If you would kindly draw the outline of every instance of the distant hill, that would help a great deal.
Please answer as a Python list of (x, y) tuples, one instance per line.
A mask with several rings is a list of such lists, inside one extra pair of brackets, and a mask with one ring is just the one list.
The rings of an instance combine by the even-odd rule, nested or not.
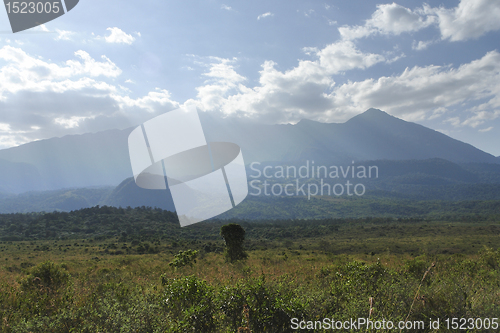
[[(342, 124), (321, 123), (304, 119), (295, 125), (264, 125), (241, 120), (216, 118), (208, 113), (200, 113), (207, 141), (227, 141), (240, 144), (246, 164), (257, 161), (289, 164), (302, 163), (308, 160), (329, 165), (337, 165), (369, 160), (421, 160), (437, 158), (456, 163), (479, 163), (500, 164), (500, 159), (482, 151), (472, 146), (420, 125), (404, 121), (379, 110), (371, 109)], [(116, 186), (132, 175), (128, 152), (128, 136), (133, 129), (127, 129), (68, 136), (33, 142), (13, 148), (0, 150), (0, 192), (9, 193), (20, 193), (28, 191), (50, 190), (99, 186)]]
[(92, 207), (101, 204), (110, 194), (114, 189), (111, 187), (104, 187), (102, 188), (89, 188), (67, 189), (48, 191), (34, 191), (16, 195), (14, 194), (0, 196), (0, 213), (16, 213), (65, 211), (69, 211)]
[(124, 208), (129, 206), (134, 208), (137, 207), (146, 206), (159, 208), (171, 211), (175, 211), (175, 207), (169, 190), (148, 190), (138, 187), (135, 182), (133, 177), (126, 179), (115, 188), (100, 204), (105, 205)]
[(65, 188), (118, 185), (124, 179), (132, 175), (128, 152), (127, 140), (130, 130), (115, 130), (79, 135), (74, 135), (37, 141), (8, 149), (0, 150), (0, 192), (5, 186), (5, 191), (17, 193), (33, 190), (52, 190)]
[[(387, 160), (367, 161), (359, 165), (377, 165), (379, 169), (379, 178), (362, 180), (366, 188), (366, 196), (358, 198), (357, 205), (369, 204), (374, 200), (383, 199), (420, 201), (424, 200), (457, 201), (500, 200), (500, 164), (473, 163), (460, 165), (441, 159), (429, 159), (427, 160), (411, 160), (391, 161)], [(156, 207), (171, 211), (176, 211), (169, 191), (163, 190), (146, 190), (138, 187), (132, 178), (127, 178), (116, 187), (71, 189), (29, 192), (17, 195), (0, 193), (0, 213), (51, 211), (69, 211), (98, 205), (120, 207)], [(297, 203), (296, 209), (303, 210), (297, 216), (313, 218), (319, 208), (324, 213), (334, 211), (335, 207), (327, 206), (336, 200), (350, 199), (345, 195), (338, 198), (331, 196), (325, 196), (320, 208), (315, 202), (296, 196), (289, 200), (277, 200), (273, 197), (255, 196), (249, 195), (242, 204), (235, 208), (235, 212), (222, 215), (227, 217), (254, 218), (275, 218), (276, 211), (289, 209), (278, 205)], [(308, 178), (308, 182), (318, 182)], [(193, 198), (198, 194), (193, 191)]]
[(38, 169), (32, 164), (7, 161), (7, 160), (0, 159), (0, 192), (7, 193), (17, 193), (26, 192), (32, 190), (40, 190), (46, 188), (43, 177), (41, 177)]

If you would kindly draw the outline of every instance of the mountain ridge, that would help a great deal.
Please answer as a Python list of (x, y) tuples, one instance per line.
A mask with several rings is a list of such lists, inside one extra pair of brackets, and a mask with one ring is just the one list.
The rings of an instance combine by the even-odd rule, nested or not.
[[(500, 157), (495, 157), (472, 146), (421, 125), (405, 121), (377, 109), (372, 108), (350, 119), (344, 123), (322, 123), (310, 120), (302, 120), (294, 125), (265, 125), (232, 119), (221, 119), (207, 113), (200, 113), (203, 128), (208, 142), (224, 141), (239, 144), (247, 165), (253, 162), (292, 163), (309, 160), (332, 165), (368, 160), (422, 160), (432, 158), (440, 158), (456, 163), (500, 163)], [(132, 175), (128, 151), (128, 136), (134, 128), (122, 129), (53, 138), (29, 143), (0, 151), (0, 192), (17, 193), (35, 190), (54, 190), (64, 188), (77, 188), (95, 186), (116, 186)]]

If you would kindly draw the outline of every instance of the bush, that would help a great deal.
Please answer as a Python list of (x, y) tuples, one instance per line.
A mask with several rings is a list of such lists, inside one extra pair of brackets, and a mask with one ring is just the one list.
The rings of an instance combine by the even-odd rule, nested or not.
[(20, 297), (21, 307), (26, 312), (39, 315), (50, 315), (64, 308), (69, 299), (66, 297), (66, 288), (71, 276), (63, 267), (50, 261), (46, 261), (32, 268), (28, 276), (20, 281), (22, 297)]
[(179, 251), (179, 253), (174, 256), (174, 260), (173, 261), (169, 263), (169, 266), (176, 268), (176, 269), (188, 265), (192, 267), (194, 262), (195, 264), (198, 252), (197, 250), (193, 250), (189, 249), (185, 251)]
[(162, 284), (165, 288), (164, 292), (163, 303), (166, 311), (174, 322), (175, 332), (214, 332), (216, 328), (215, 313), (215, 308), (213, 300), (214, 289), (204, 281), (194, 276), (190, 276), (177, 279), (169, 279), (162, 275)]

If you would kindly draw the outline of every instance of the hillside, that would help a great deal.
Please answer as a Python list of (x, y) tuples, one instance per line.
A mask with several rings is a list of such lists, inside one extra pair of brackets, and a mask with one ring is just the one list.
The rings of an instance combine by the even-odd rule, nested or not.
[[(472, 146), (420, 125), (404, 121), (379, 110), (371, 109), (343, 123), (321, 123), (304, 119), (295, 125), (267, 125), (245, 122), (240, 120), (216, 118), (206, 113), (200, 114), (206, 136), (208, 141), (225, 141), (237, 143), (241, 148), (247, 165), (253, 162), (294, 163), (302, 163), (308, 160), (330, 165), (349, 164), (353, 161), (380, 160), (420, 160), (438, 158), (457, 163), (479, 163), (500, 164), (500, 159), (482, 151)], [(99, 186), (116, 186), (132, 175), (128, 152), (128, 136), (132, 129), (126, 129), (76, 135), (37, 141), (16, 147), (0, 151), (0, 192), (9, 193), (20, 193), (28, 191), (50, 190)]]

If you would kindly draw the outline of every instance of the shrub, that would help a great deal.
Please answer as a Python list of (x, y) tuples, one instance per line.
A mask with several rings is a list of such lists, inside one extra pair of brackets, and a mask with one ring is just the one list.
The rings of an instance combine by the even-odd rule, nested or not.
[(174, 256), (174, 260), (173, 261), (169, 263), (169, 266), (176, 268), (184, 267), (184, 266), (188, 265), (192, 267), (194, 262), (195, 264), (198, 252), (197, 250), (193, 250), (189, 249), (185, 251), (179, 251), (179, 253)]
[(204, 281), (194, 276), (190, 276), (177, 279), (169, 279), (162, 275), (162, 284), (165, 288), (164, 292), (163, 303), (167, 312), (174, 322), (175, 330), (179, 332), (204, 332), (208, 333), (216, 330), (216, 323), (214, 318), (215, 310), (213, 299), (214, 289)]

